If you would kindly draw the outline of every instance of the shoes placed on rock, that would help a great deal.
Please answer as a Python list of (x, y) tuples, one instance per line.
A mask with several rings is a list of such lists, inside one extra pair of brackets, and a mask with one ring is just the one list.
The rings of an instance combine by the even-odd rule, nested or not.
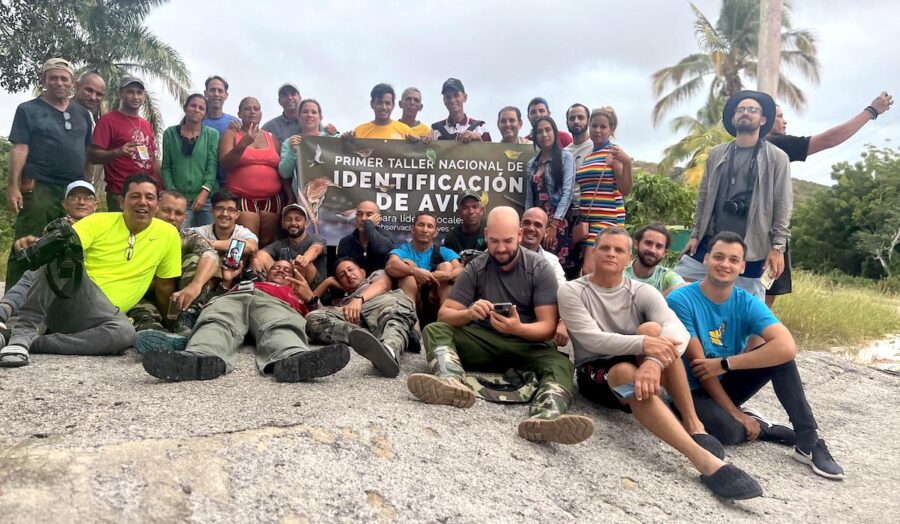
[(769, 421), (758, 412), (750, 408), (742, 408), (742, 412), (750, 416), (758, 421), (760, 426), (760, 434), (758, 439), (762, 441), (771, 442), (787, 446), (794, 446), (797, 442), (796, 432), (786, 423)]
[(27, 366), (30, 362), (28, 349), (23, 346), (16, 344), (11, 344), (1, 348), (0, 351), (0, 367), (6, 367), (10, 368)]
[(386, 346), (368, 330), (360, 329), (355, 329), (349, 333), (349, 342), (351, 347), (359, 354), (370, 361), (376, 369), (384, 376), (391, 378), (398, 376), (400, 371), (400, 366), (397, 357), (392, 349)]
[(174, 351), (163, 349), (153, 349), (144, 354), (143, 361), (143, 366), (146, 372), (155, 377), (168, 381), (210, 380), (225, 374), (226, 368), (225, 361), (216, 356), (204, 355), (183, 351)]
[(588, 417), (578, 415), (564, 414), (557, 417), (548, 419), (536, 417), (531, 417), (520, 422), (518, 426), (518, 435), (527, 440), (537, 442), (554, 442), (564, 444), (578, 444), (591, 436), (594, 430), (593, 421)]
[(724, 446), (722, 445), (720, 441), (713, 436), (706, 433), (691, 434), (692, 439), (699, 445), (714, 456), (721, 460), (724, 460), (726, 455)]
[(716, 495), (727, 500), (743, 500), (762, 496), (762, 489), (758, 482), (748, 474), (736, 466), (727, 463), (711, 475), (700, 475), (701, 482)]
[(799, 444), (795, 448), (793, 458), (799, 462), (809, 465), (816, 474), (830, 479), (841, 480), (844, 478), (844, 470), (836, 462), (831, 455), (826, 445), (824, 440), (820, 439), (809, 450), (805, 450)]
[(277, 382), (295, 382), (308, 381), (312, 379), (331, 375), (344, 368), (350, 362), (350, 350), (345, 344), (336, 344), (298, 353), (273, 363), (273, 374)]
[(145, 354), (152, 350), (175, 351), (181, 351), (186, 348), (189, 338), (180, 335), (167, 333), (163, 331), (149, 330), (143, 330), (136, 333), (133, 345), (136, 351), (141, 354)]
[(418, 400), (431, 404), (451, 405), (460, 408), (470, 408), (474, 403), (476, 399), (475, 393), (457, 377), (438, 377), (434, 375), (422, 373), (417, 373), (409, 376), (407, 382), (408, 389)]

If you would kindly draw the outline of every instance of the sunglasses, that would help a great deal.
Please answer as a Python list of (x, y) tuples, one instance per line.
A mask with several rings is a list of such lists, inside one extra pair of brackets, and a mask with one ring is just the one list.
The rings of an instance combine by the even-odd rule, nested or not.
[(72, 123), (70, 122), (71, 116), (68, 112), (64, 112), (63, 115), (65, 122), (64, 121), (64, 126), (67, 131), (72, 129)]
[(134, 234), (130, 234), (128, 240), (128, 246), (125, 251), (125, 256), (127, 261), (131, 260), (134, 252), (135, 238)]

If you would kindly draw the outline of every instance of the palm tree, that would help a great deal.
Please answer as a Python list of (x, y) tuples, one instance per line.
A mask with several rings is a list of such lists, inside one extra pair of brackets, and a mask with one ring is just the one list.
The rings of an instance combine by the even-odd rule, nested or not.
[[(689, 55), (674, 65), (659, 70), (652, 75), (652, 89), (658, 100), (653, 109), (653, 124), (657, 126), (666, 113), (678, 104), (691, 98), (701, 91), (709, 80), (708, 99), (727, 98), (743, 88), (745, 79), (756, 80), (760, 8), (759, 0), (723, 0), (720, 14), (715, 26), (695, 5), (690, 4), (696, 18), (694, 26), (701, 52)], [(789, 4), (785, 1), (785, 13), (783, 19), (781, 62), (785, 68), (795, 70), (812, 83), (819, 83), (819, 66), (815, 39), (809, 31), (791, 29), (788, 13)], [(780, 75), (777, 97), (800, 111), (805, 107), (806, 99), (799, 87), (788, 79), (783, 70)]]

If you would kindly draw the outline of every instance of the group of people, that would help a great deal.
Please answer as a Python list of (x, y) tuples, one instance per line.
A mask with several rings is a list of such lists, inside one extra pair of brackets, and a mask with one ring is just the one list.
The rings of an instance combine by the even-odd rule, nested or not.
[[(296, 155), (304, 135), (340, 135), (331, 123), (323, 126), (321, 106), (287, 83), (277, 91), (283, 114), (261, 126), (260, 103), (250, 96), (240, 101), (237, 119), (222, 112), (229, 85), (219, 75), (208, 78), (205, 92), (188, 98), (182, 123), (165, 131), (161, 163), (148, 122), (139, 116), (145, 95), (142, 81), (128, 76), (119, 83), (120, 107), (96, 119), (105, 85), (91, 72), (76, 81), (74, 68), (64, 59), (52, 59), (43, 65), (43, 94), (18, 108), (11, 133), (9, 204), (18, 214), (6, 294), (0, 302), (0, 367), (28, 366), (32, 353), (119, 355), (134, 346), (148, 374), (169, 381), (214, 379), (232, 370), (246, 335), (253, 336), (258, 370), (282, 382), (299, 382), (332, 375), (347, 365), (354, 350), (386, 378), (400, 375), (403, 351), (424, 351), (430, 372), (408, 375), (408, 390), (422, 402), (468, 408), (477, 400), (531, 404), (517, 434), (528, 440), (575, 444), (593, 435), (594, 419), (569, 413), (576, 390), (593, 403), (634, 414), (640, 424), (685, 456), (712, 492), (730, 500), (760, 496), (763, 490), (751, 476), (725, 461), (725, 446), (758, 439), (794, 447), (794, 457), (822, 476), (839, 480), (845, 475), (821, 438), (795, 363), (796, 346), (791, 335), (764, 304), (764, 278), (777, 279), (785, 272), (791, 202), (789, 162), (842, 142), (894, 103), (886, 92), (848, 122), (813, 138), (786, 137), (783, 115), (768, 94), (744, 90), (727, 100), (722, 121), (735, 140), (712, 149), (701, 186), (690, 241), (674, 269), (661, 266), (673, 239), (664, 225), (650, 224), (628, 234), (622, 197), (632, 189), (631, 158), (610, 140), (619, 124), (614, 109), (572, 104), (565, 115), (568, 132), (558, 130), (545, 99), (537, 97), (526, 106), (535, 153), (528, 165), (524, 213), (502, 205), (487, 211), (479, 193), (465, 191), (455, 199), (459, 223), (439, 242), (436, 216), (419, 211), (410, 227), (410, 241), (397, 246), (381, 227), (380, 207), (370, 200), (357, 203), (354, 228), (338, 243), (336, 260), (329, 265), (325, 240), (309, 231), (310, 213), (296, 185)], [(409, 140), (491, 141), (484, 122), (466, 116), (463, 82), (450, 77), (441, 87), (448, 118), (427, 127), (415, 118), (423, 106), (421, 91), (410, 87), (401, 94), (402, 119), (391, 120), (396, 95), (390, 85), (378, 84), (370, 93), (374, 118), (343, 136)], [(772, 422), (743, 405), (770, 382), (791, 424)], [(498, 111), (502, 142), (523, 143), (521, 110), (511, 106)], [(87, 180), (95, 163), (103, 164), (109, 212), (98, 214), (98, 190)], [(36, 252), (53, 248), (66, 255), (35, 266)], [(479, 378), (477, 371), (504, 373), (502, 380)], [(232, 250), (232, 240), (243, 241), (243, 253)]]

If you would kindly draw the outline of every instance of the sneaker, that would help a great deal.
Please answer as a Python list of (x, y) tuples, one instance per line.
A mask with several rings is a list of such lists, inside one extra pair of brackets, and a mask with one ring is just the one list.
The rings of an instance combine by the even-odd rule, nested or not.
[(795, 452), (792, 457), (799, 462), (809, 465), (816, 474), (830, 479), (841, 480), (844, 478), (844, 470), (835, 462), (828, 449), (824, 440), (819, 439), (811, 450), (807, 451), (802, 449), (799, 445), (795, 447)]
[(460, 408), (471, 408), (476, 398), (474, 392), (469, 388), (457, 377), (439, 377), (429, 374), (417, 373), (409, 376), (407, 384), (409, 390), (418, 400), (431, 404), (451, 405)]
[(370, 361), (376, 369), (384, 376), (391, 378), (398, 376), (400, 371), (400, 367), (398, 359), (392, 350), (386, 346), (368, 330), (360, 329), (355, 329), (349, 333), (349, 342), (351, 347), (359, 354)]
[(755, 479), (739, 468), (730, 464), (726, 464), (711, 475), (700, 475), (701, 482), (716, 495), (728, 500), (743, 500), (762, 496), (763, 492), (761, 487)]
[(10, 368), (27, 366), (30, 362), (28, 349), (23, 346), (15, 344), (16, 345), (11, 344), (0, 349), (0, 367), (6, 367)]
[(0, 322), (0, 348), (5, 347), (9, 340), (11, 335), (11, 329), (7, 327), (5, 323)]
[(145, 354), (153, 350), (168, 351), (183, 351), (186, 347), (189, 339), (186, 337), (167, 333), (163, 331), (152, 330), (137, 331), (133, 344), (136, 351), (140, 354)]
[(178, 335), (185, 337), (190, 337), (199, 315), (199, 311), (193, 309), (189, 309), (179, 314), (173, 325), (173, 332)]
[(146, 372), (155, 377), (168, 381), (208, 380), (216, 378), (226, 373), (226, 366), (225, 361), (216, 356), (198, 354), (185, 351), (173, 351), (154, 349), (145, 354), (143, 360), (143, 366)]
[(554, 442), (564, 444), (578, 444), (591, 436), (594, 430), (593, 421), (587, 416), (564, 414), (551, 419), (532, 417), (521, 421), (518, 426), (518, 433), (520, 437), (533, 442)]
[(273, 374), (277, 382), (300, 382), (330, 375), (342, 369), (350, 362), (350, 350), (345, 344), (335, 344), (316, 349), (297, 353), (274, 363)]
[(691, 434), (691, 437), (696, 443), (714, 456), (721, 460), (724, 460), (726, 455), (724, 446), (722, 445), (720, 441), (713, 436), (706, 433)]
[(760, 426), (760, 434), (758, 439), (762, 441), (771, 442), (787, 446), (795, 446), (797, 442), (797, 438), (795, 432), (788, 424), (779, 422), (771, 422), (765, 418), (758, 412), (750, 408), (743, 408), (742, 412), (750, 416), (758, 421)]

